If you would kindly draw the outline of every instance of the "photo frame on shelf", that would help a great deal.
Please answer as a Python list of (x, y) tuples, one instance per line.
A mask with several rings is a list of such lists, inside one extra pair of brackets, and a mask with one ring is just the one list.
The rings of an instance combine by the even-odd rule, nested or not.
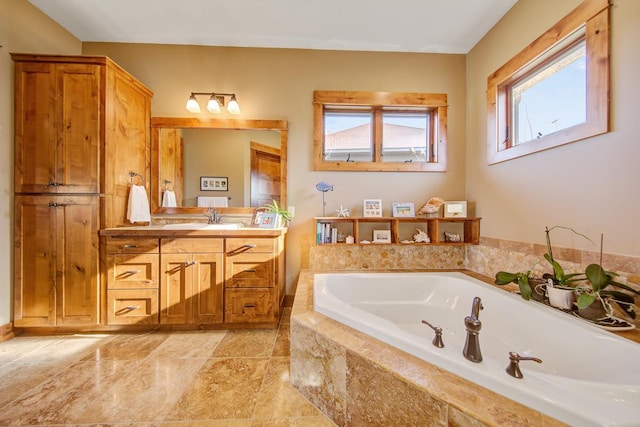
[(444, 201), (444, 211), (443, 215), (445, 218), (458, 217), (467, 217), (467, 201)]
[(373, 242), (376, 243), (391, 243), (391, 231), (389, 230), (373, 230)]
[(363, 217), (382, 217), (382, 199), (365, 199), (363, 202)]
[(259, 227), (261, 216), (267, 211), (267, 207), (259, 207), (254, 210), (251, 222), (251, 227)]
[(258, 227), (261, 228), (276, 228), (277, 222), (278, 217), (277, 219), (278, 214), (274, 213), (264, 212), (260, 217)]
[(413, 203), (392, 203), (392, 217), (415, 217), (415, 211)]
[(200, 191), (228, 191), (228, 177), (216, 177), (200, 176)]

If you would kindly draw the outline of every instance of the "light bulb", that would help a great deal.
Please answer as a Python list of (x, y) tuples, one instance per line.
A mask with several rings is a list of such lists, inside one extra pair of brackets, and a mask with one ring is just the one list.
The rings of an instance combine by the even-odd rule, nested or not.
[(240, 112), (240, 108), (235, 96), (236, 95), (232, 95), (227, 107), (227, 111), (232, 114), (239, 114)]
[(220, 110), (220, 105), (215, 95), (212, 95), (209, 100), (207, 104), (207, 110), (211, 113), (220, 113), (221, 109)]
[(201, 112), (200, 107), (195, 97), (195, 95), (191, 94), (186, 104), (186, 109), (190, 112), (195, 113), (199, 113)]

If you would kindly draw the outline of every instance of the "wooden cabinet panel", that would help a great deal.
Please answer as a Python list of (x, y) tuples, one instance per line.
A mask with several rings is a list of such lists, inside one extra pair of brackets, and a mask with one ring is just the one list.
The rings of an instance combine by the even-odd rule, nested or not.
[(137, 238), (125, 237), (109, 237), (106, 241), (107, 249), (107, 253), (111, 254), (120, 253), (158, 253), (159, 249), (159, 240), (156, 238), (143, 238), (135, 237)]
[(202, 324), (219, 323), (223, 322), (223, 300), (224, 280), (223, 253), (217, 254), (193, 254), (193, 260), (195, 263), (193, 266), (193, 318), (194, 322)]
[(225, 322), (236, 323), (274, 322), (276, 320), (276, 313), (277, 303), (272, 289), (261, 289), (225, 289)]
[(276, 239), (270, 238), (226, 238), (225, 251), (228, 256), (244, 253), (274, 253), (276, 249)]
[(110, 289), (135, 289), (158, 288), (159, 284), (158, 277), (158, 254), (112, 254), (107, 256), (107, 266), (108, 270), (107, 287)]
[(153, 325), (158, 324), (158, 293), (157, 289), (149, 289), (143, 290), (137, 289), (133, 290), (125, 289), (107, 290), (107, 321), (109, 325), (132, 325), (136, 324), (145, 325)]
[(97, 231), (99, 197), (89, 196), (16, 196), (16, 214), (15, 291), (15, 312), (14, 317), (16, 326), (42, 326), (86, 324), (98, 324), (98, 238)]
[(160, 303), (161, 323), (166, 324), (219, 323), (223, 321), (223, 289), (224, 283), (223, 252), (223, 238), (184, 238), (170, 239), (162, 238), (161, 243), (161, 299)]
[(245, 287), (257, 288), (266, 287), (274, 287), (275, 265), (272, 253), (244, 253), (243, 254), (227, 257), (225, 266), (226, 270), (225, 284), (226, 288)]
[(163, 238), (161, 241), (161, 249), (162, 253), (212, 253), (217, 252), (221, 253), (223, 250), (223, 244), (224, 240), (221, 238), (177, 238), (173, 239), (169, 238)]
[(16, 111), (15, 124), (16, 140), (15, 161), (16, 167), (15, 192), (45, 193), (98, 193), (98, 175), (101, 111), (99, 107), (101, 100), (100, 67), (96, 65), (75, 64), (16, 63)]

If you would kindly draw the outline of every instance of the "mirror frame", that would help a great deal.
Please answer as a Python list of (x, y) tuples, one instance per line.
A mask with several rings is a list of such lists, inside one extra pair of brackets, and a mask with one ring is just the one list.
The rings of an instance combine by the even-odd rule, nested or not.
[[(204, 212), (207, 208), (189, 207), (182, 207), (166, 208), (160, 206), (161, 195), (161, 186), (159, 182), (160, 171), (159, 152), (160, 128), (187, 128), (210, 129), (243, 130), (267, 130), (280, 132), (281, 175), (280, 186), (280, 206), (287, 206), (287, 156), (288, 124), (287, 120), (211, 119), (167, 117), (151, 117), (152, 140), (151, 149), (151, 173), (150, 188), (151, 210), (152, 214), (186, 214)], [(229, 208), (223, 208), (226, 212), (251, 213), (256, 207)]]

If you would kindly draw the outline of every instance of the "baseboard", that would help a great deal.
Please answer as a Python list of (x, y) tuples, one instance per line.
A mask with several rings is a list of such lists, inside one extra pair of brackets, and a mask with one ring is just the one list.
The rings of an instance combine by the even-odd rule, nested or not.
[(15, 337), (15, 335), (12, 322), (9, 323), (1, 326), (0, 327), (0, 342), (6, 341)]

